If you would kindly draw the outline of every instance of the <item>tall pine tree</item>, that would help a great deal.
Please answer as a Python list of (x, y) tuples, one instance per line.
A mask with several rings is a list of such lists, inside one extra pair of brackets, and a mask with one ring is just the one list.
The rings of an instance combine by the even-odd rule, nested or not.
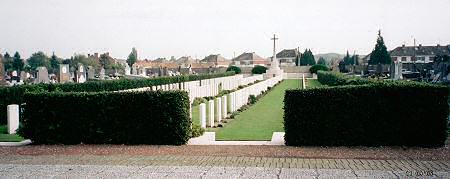
[(132, 65), (137, 61), (138, 57), (137, 51), (133, 46), (132, 51), (129, 55), (127, 59), (127, 64), (130, 66), (128, 67), (132, 67)]
[(314, 57), (314, 55), (312, 53), (310, 49), (305, 49), (305, 51), (302, 55), (300, 59), (300, 66), (315, 65), (316, 63)]
[(8, 52), (6, 52), (4, 56), (4, 65), (5, 71), (9, 72), (12, 71), (13, 71), (13, 60)]
[(50, 67), (49, 72), (55, 74), (58, 72), (59, 65), (60, 65), (62, 60), (55, 55), (55, 54), (54, 52), (50, 58)]
[(24, 63), (22, 59), (21, 58), (20, 54), (17, 52), (15, 52), (13, 59), (13, 64), (12, 62), (13, 69), (20, 73), (20, 70), (21, 72), (24, 66)]
[(379, 31), (376, 45), (374, 49), (371, 54), (370, 58), (368, 62), (371, 65), (390, 64), (391, 62), (391, 58), (387, 50), (387, 46), (386, 48), (382, 35), (381, 37), (381, 31)]

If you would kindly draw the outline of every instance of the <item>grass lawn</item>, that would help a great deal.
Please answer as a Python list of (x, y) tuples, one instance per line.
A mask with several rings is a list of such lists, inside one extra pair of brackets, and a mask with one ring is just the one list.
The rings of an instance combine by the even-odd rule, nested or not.
[(308, 79), (307, 82), (307, 88), (315, 88), (324, 86), (326, 86), (322, 84), (316, 79)]
[(11, 135), (12, 134), (6, 134), (8, 133), (7, 130), (7, 125), (0, 125), (0, 142), (19, 142), (24, 140), (25, 139), (20, 136), (15, 134)]
[(284, 131), (283, 126), (283, 102), (285, 90), (291, 88), (300, 88), (300, 80), (285, 80), (262, 98), (255, 104), (235, 117), (235, 119), (226, 124), (223, 128), (218, 128), (216, 131), (216, 140), (270, 140), (274, 132), (280, 132)]

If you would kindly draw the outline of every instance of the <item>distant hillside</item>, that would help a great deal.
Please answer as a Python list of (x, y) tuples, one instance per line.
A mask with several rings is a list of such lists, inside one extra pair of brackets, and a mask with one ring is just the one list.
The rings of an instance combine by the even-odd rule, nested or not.
[(320, 57), (322, 57), (326, 60), (328, 61), (335, 60), (343, 59), (345, 55), (344, 54), (332, 53), (327, 53), (323, 54), (317, 54), (314, 56), (317, 61)]

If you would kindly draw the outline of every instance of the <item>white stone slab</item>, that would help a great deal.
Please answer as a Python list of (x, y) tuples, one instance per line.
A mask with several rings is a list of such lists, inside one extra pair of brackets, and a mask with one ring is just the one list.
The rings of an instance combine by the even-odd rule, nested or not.
[(201, 125), (202, 128), (206, 128), (207, 124), (206, 123), (206, 117), (207, 119), (206, 112), (206, 105), (207, 104), (203, 103), (201, 105), (200, 103), (199, 110), (200, 110), (199, 113)]
[(214, 100), (210, 100), (209, 103), (209, 114), (210, 112), (209, 117), (210, 127), (214, 127), (214, 115), (215, 117), (214, 112)]
[(16, 134), (16, 130), (18, 129), (19, 125), (19, 105), (15, 104), (12, 104), (7, 106), (7, 117), (8, 133), (11, 134)]

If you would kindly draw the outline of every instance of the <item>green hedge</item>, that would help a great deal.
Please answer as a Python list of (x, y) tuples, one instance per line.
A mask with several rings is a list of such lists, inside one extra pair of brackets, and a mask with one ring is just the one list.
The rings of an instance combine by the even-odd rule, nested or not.
[(285, 139), (287, 145), (296, 146), (304, 145), (309, 146), (421, 146), (429, 147), (443, 146), (447, 136), (447, 119), (449, 112), (448, 101), (448, 87), (410, 82), (380, 82), (371, 84), (357, 86), (351, 85), (347, 86), (318, 88), (303, 90), (288, 90), (285, 95), (284, 117)]
[(233, 76), (235, 72), (227, 72), (225, 73), (220, 73), (197, 75), (185, 75), (181, 76), (165, 77), (145, 79), (131, 79), (111, 80), (95, 81), (91, 81), (84, 83), (79, 84), (75, 83), (55, 84), (45, 84), (27, 85), (23, 85), (11, 87), (0, 87), (0, 124), (6, 124), (6, 106), (10, 104), (22, 104), (25, 92), (39, 92), (46, 91), (51, 92), (55, 91), (70, 92), (90, 92), (113, 91), (136, 88), (147, 87), (151, 86), (175, 83), (207, 79), (223, 77), (228, 76)]
[(318, 80), (321, 84), (331, 86), (351, 85), (359, 85), (368, 84), (372, 82), (372, 80), (364, 78), (348, 76), (338, 72), (328, 71), (318, 71), (317, 74)]
[(22, 124), (19, 130), (19, 134), (25, 138), (31, 139), (35, 144), (78, 144), (82, 143), (89, 144), (160, 144), (179, 145), (184, 144), (188, 141), (191, 131), (191, 121), (189, 117), (189, 101), (187, 92), (177, 91), (166, 92), (158, 91), (156, 92), (139, 92), (127, 93), (105, 92), (90, 92), (64, 93), (58, 92), (50, 93), (46, 92), (40, 93), (26, 93), (25, 98), (26, 105), (24, 109)]

